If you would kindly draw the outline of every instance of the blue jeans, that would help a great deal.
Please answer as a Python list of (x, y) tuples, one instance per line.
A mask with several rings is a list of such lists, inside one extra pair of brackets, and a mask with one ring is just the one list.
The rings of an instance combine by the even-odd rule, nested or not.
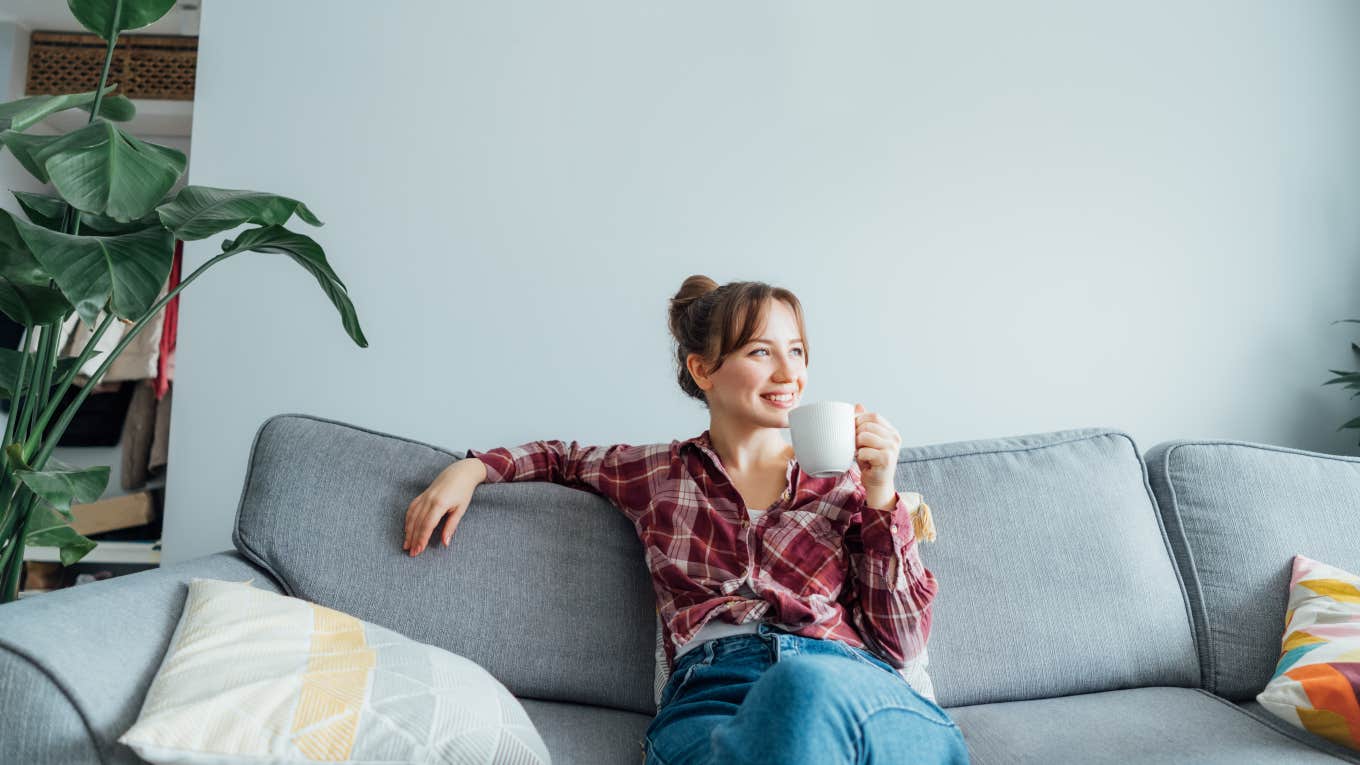
[(756, 634), (730, 636), (706, 642), (680, 657), (664, 689), (657, 714), (649, 726), (644, 740), (646, 765), (780, 765), (848, 763), (858, 764), (941, 763), (967, 765), (969, 756), (961, 731), (941, 708), (915, 691), (890, 665), (868, 652), (839, 641), (797, 636), (761, 623)]

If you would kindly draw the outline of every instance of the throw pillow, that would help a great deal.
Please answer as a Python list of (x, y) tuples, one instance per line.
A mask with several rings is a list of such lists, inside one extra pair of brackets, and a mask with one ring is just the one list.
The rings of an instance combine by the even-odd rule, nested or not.
[(518, 701), (501, 683), (472, 661), (329, 608), (251, 587), (249, 582), (192, 579), (187, 599), (167, 652), (145, 698), (137, 722), (118, 740), (152, 763), (279, 765), (319, 761), (354, 763), (551, 763), (547, 748)]
[(1360, 576), (1297, 554), (1294, 558), (1281, 655), (1274, 675), (1256, 699), (1267, 710), (1291, 724), (1351, 748), (1360, 749), (1360, 705), (1357, 700), (1360, 683)]

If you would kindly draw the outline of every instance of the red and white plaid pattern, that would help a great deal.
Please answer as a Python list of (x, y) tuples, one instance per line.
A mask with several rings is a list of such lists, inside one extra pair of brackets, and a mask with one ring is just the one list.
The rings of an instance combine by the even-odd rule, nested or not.
[[(547, 481), (596, 493), (617, 506), (636, 527), (653, 580), (664, 630), (667, 662), (673, 668), (676, 647), (685, 644), (710, 618), (735, 623), (764, 619), (802, 636), (837, 639), (874, 652), (899, 669), (925, 649), (930, 627), (930, 607), (939, 585), (919, 557), (910, 507), (898, 493), (891, 511), (868, 508), (857, 464), (839, 476), (817, 479), (798, 470), (796, 460), (789, 462), (789, 491), (752, 524), (739, 494), (717, 456), (707, 431), (692, 439), (652, 445), (581, 446), (577, 442), (537, 441), (509, 448), (466, 452), (486, 464), (488, 481)], [(748, 572), (756, 600), (737, 594)]]

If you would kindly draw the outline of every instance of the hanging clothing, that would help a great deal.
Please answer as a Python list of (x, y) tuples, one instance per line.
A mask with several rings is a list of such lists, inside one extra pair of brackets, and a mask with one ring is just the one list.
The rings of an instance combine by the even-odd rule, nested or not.
[[(177, 293), (163, 308), (164, 318), (159, 347), (155, 385), (155, 397), (159, 401), (168, 393), (174, 370), (174, 355), (177, 337), (178, 311), (180, 297)], [(176, 240), (175, 249), (170, 276), (167, 285), (167, 293), (180, 285), (183, 254), (183, 241)]]

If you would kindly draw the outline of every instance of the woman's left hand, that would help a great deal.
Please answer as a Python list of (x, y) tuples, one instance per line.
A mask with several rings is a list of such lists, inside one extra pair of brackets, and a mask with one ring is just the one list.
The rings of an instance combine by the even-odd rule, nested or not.
[(868, 493), (885, 494), (890, 498), (895, 492), (893, 483), (902, 440), (897, 430), (880, 414), (865, 412), (863, 405), (856, 403), (854, 408), (856, 425), (855, 443), (857, 448), (856, 460), (861, 472), (862, 483)]

